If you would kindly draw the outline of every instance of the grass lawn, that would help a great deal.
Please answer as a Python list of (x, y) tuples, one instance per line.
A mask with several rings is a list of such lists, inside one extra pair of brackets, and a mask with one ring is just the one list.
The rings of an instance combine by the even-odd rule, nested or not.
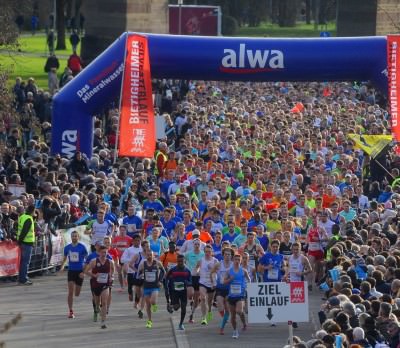
[(258, 27), (240, 27), (237, 33), (237, 36), (250, 37), (319, 37), (321, 31), (329, 31), (331, 34), (331, 36), (336, 36), (336, 23), (329, 23), (326, 30), (325, 26), (321, 27), (321, 25), (318, 30), (315, 30), (313, 24), (308, 25), (304, 23), (299, 23), (294, 27), (280, 27), (276, 24), (267, 23), (263, 23)]
[[(41, 88), (47, 89), (47, 73), (44, 72), (44, 67), (48, 54), (48, 49), (46, 43), (46, 35), (42, 32), (33, 36), (26, 34), (21, 35), (19, 42), (20, 43), (19, 52), (14, 51), (4, 52), (0, 52), (0, 69), (11, 69), (9, 85), (13, 85), (16, 77), (19, 76), (26, 80), (30, 77), (34, 77), (37, 85)], [(72, 50), (69, 40), (69, 33), (66, 36), (66, 43), (67, 49), (65, 50), (56, 51), (56, 55), (59, 59), (60, 63), (59, 76), (62, 74), (68, 58), (72, 51)], [(80, 46), (78, 46), (78, 53), (80, 50)]]
[[(46, 62), (46, 57), (30, 57), (22, 55), (0, 54), (0, 69), (6, 68), (13, 69), (10, 75), (9, 84), (11, 86), (13, 85), (16, 77), (19, 76), (24, 80), (26, 80), (30, 77), (34, 77), (36, 83), (38, 87), (42, 88), (47, 89), (47, 73), (44, 72), (44, 66)], [(60, 65), (59, 74), (61, 74), (63, 70), (66, 65), (67, 59), (60, 59)]]
[[(19, 41), (20, 45), (21, 52), (41, 54), (45, 57), (48, 53), (48, 49), (46, 41), (46, 37), (44, 33), (41, 32), (33, 36), (29, 34), (25, 34), (21, 36)], [(67, 48), (64, 50), (55, 51), (57, 56), (69, 56), (72, 52), (72, 48), (69, 41), (69, 34), (66, 34), (66, 44)], [(78, 54), (80, 50), (80, 46), (78, 46)]]

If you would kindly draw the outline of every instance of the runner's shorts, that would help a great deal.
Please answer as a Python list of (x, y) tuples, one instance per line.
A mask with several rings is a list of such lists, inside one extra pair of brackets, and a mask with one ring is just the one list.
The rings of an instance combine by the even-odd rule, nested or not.
[(229, 288), (216, 288), (216, 297), (220, 296), (221, 297), (226, 298), (228, 296), (229, 292)]
[(212, 288), (207, 286), (200, 283), (199, 286), (200, 287), (202, 287), (206, 289), (207, 293), (213, 293), (215, 290)]
[(199, 284), (200, 276), (192, 276), (192, 285), (195, 291), (199, 291), (199, 286), (200, 286)]
[(68, 273), (68, 282), (73, 282), (78, 286), (82, 286), (83, 282), (83, 278), (79, 278), (81, 277), (79, 276), (82, 272), (83, 271), (79, 271), (69, 270)]
[(144, 288), (144, 294), (145, 298), (147, 295), (147, 297), (152, 295), (154, 292), (158, 292), (161, 290), (158, 288)]
[(315, 257), (315, 258), (317, 261), (325, 259), (324, 258), (324, 252), (321, 250), (316, 250), (314, 251), (308, 251), (308, 255), (311, 256)]
[(170, 291), (171, 305), (177, 305), (186, 306), (187, 302), (187, 290), (179, 291), (173, 290), (175, 291)]
[(240, 301), (244, 301), (244, 297), (228, 297), (228, 303), (233, 306), (234, 306)]
[(103, 291), (107, 289), (110, 289), (110, 285), (106, 284), (103, 285), (99, 287), (92, 287), (91, 289), (92, 293), (96, 296), (100, 296)]

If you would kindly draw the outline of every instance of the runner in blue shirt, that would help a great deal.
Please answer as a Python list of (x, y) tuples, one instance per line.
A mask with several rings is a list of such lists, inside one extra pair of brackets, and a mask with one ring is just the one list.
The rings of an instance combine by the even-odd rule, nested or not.
[(170, 209), (168, 208), (166, 208), (163, 213), (163, 215), (160, 220), (165, 230), (168, 237), (170, 237), (175, 228), (177, 223), (172, 217), (172, 213)]
[(259, 263), (258, 270), (260, 274), (263, 274), (263, 282), (280, 282), (282, 278), (283, 272), (284, 263), (284, 259), (283, 255), (279, 254), (279, 250), (280, 242), (277, 240), (273, 240), (270, 244), (271, 248), (271, 252), (267, 252), (260, 258)]
[(79, 235), (77, 231), (71, 231), (71, 239), (72, 243), (68, 244), (64, 249), (64, 257), (60, 271), (63, 272), (68, 259), (68, 300), (69, 313), (68, 318), (75, 318), (75, 315), (73, 311), (73, 298), (74, 292), (76, 297), (80, 296), (81, 289), (83, 282), (84, 276), (83, 271), (85, 258), (87, 257), (88, 253), (86, 248), (83, 244), (79, 242)]
[(148, 200), (145, 200), (144, 204), (143, 202), (143, 209), (145, 210), (149, 209), (153, 209), (157, 212), (162, 212), (164, 209), (164, 207), (162, 203), (158, 200), (156, 199), (157, 195), (156, 191), (152, 190), (148, 192)]
[(236, 318), (236, 314), (238, 314), (242, 322), (243, 326), (243, 330), (246, 330), (246, 321), (244, 311), (244, 304), (246, 289), (246, 280), (250, 283), (250, 278), (248, 272), (240, 266), (241, 260), (241, 255), (236, 254), (233, 259), (233, 264), (231, 268), (230, 268), (226, 277), (224, 283), (229, 285), (228, 302), (230, 307), (231, 321), (232, 326), (234, 331), (233, 332), (232, 338), (237, 339), (239, 338), (239, 334), (237, 329)]
[(143, 227), (143, 223), (141, 218), (135, 215), (135, 207), (133, 206), (128, 206), (128, 215), (125, 216), (122, 221), (122, 224), (127, 225), (127, 235), (132, 238), (134, 234), (139, 233), (140, 231)]
[(221, 261), (223, 259), (222, 250), (222, 235), (221, 231), (216, 231), (214, 239), (214, 243), (211, 244), (212, 248), (213, 248), (214, 256), (218, 261)]

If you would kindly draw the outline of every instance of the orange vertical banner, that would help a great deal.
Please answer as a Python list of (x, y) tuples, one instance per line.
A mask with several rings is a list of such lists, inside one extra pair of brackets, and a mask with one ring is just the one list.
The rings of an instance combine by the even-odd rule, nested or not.
[(124, 74), (122, 84), (119, 147), (119, 156), (138, 157), (153, 157), (156, 145), (154, 112), (153, 105), (150, 67), (147, 38), (139, 35), (130, 35), (127, 37), (126, 50), (126, 54)]
[[(389, 35), (387, 38), (387, 45), (388, 67), (388, 78), (389, 92), (388, 96), (390, 107), (391, 123), (393, 139), (398, 143), (400, 143), (400, 127), (399, 120), (400, 104), (399, 106), (400, 98), (400, 35)], [(399, 146), (397, 146), (396, 152), (399, 152)]]

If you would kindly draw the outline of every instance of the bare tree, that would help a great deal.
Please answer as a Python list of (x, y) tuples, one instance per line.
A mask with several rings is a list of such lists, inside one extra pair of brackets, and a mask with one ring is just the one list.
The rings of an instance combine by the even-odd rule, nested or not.
[[(24, 12), (30, 13), (32, 8), (32, 4), (30, 0), (12, 1), (14, 0), (3, 0), (2, 2), (0, 14), (0, 48), (4, 51), (8, 51), (11, 57), (11, 52), (19, 48), (18, 38), (19, 36), (19, 31), (16, 22), (16, 18)], [(17, 123), (18, 115), (13, 106), (14, 96), (8, 87), (9, 76), (13, 69), (13, 65), (0, 65), (0, 120), (6, 122), (6, 124), (13, 124)]]

